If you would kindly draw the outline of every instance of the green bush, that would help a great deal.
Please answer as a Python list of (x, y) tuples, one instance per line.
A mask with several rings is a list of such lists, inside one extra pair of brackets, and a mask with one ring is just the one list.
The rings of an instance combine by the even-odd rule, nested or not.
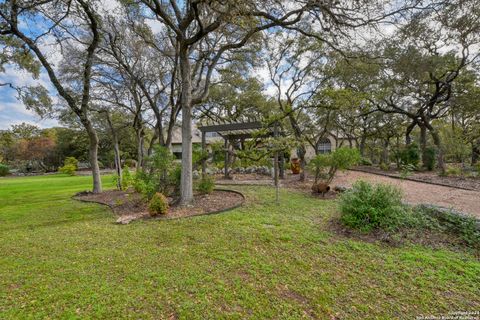
[(384, 171), (388, 171), (390, 170), (390, 166), (389, 165), (385, 163), (381, 163), (380, 165), (380, 169)]
[(319, 178), (325, 179), (328, 185), (333, 179), (335, 175), (338, 170), (346, 170), (359, 162), (361, 158), (358, 150), (353, 148), (343, 147), (337, 149), (331, 153), (327, 154), (320, 154), (310, 161), (308, 165), (308, 169), (315, 173), (315, 184)]
[(153, 196), (149, 202), (148, 207), (150, 215), (153, 216), (162, 215), (167, 214), (168, 210), (168, 201), (166, 197), (161, 193), (157, 192)]
[(399, 228), (407, 223), (409, 216), (406, 208), (402, 203), (402, 194), (401, 190), (391, 185), (385, 184), (373, 184), (363, 181), (358, 181), (353, 184), (352, 188), (341, 195), (340, 200), (341, 221), (347, 226), (358, 229), (365, 232), (374, 229), (394, 230)]
[(368, 158), (362, 157), (360, 161), (360, 164), (366, 166), (371, 166), (373, 165), (372, 161)]
[(60, 167), (59, 170), (60, 173), (67, 174), (71, 176), (73, 176), (75, 175), (78, 168), (78, 160), (74, 157), (66, 157), (64, 161), (64, 166)]
[(175, 158), (171, 152), (167, 148), (160, 146), (156, 146), (152, 155), (152, 156), (146, 159), (146, 163), (147, 171), (138, 171), (133, 180), (133, 186), (136, 191), (143, 193), (149, 200), (157, 192), (170, 196), (171, 195), (179, 192), (181, 176), (181, 167), (174, 162)]
[(72, 164), (67, 164), (59, 168), (59, 172), (65, 174), (67, 174), (71, 176), (75, 176), (76, 172), (76, 166)]
[(129, 167), (126, 165), (125, 164), (122, 170), (122, 189), (125, 190), (132, 186), (133, 182), (133, 178), (129, 170)]
[(450, 176), (458, 176), (462, 174), (462, 172), (461, 168), (452, 166), (450, 166), (446, 168), (445, 175)]
[(400, 164), (407, 165), (411, 165), (417, 168), (420, 160), (420, 156), (419, 149), (418, 145), (415, 143), (411, 143), (398, 152), (398, 156), (400, 161)]
[(209, 194), (213, 192), (215, 185), (214, 179), (212, 177), (208, 176), (207, 176), (203, 178), (202, 178), (198, 184), (197, 188), (199, 192), (203, 193), (204, 194)]
[(135, 168), (137, 164), (137, 161), (133, 159), (126, 159), (124, 162), (124, 166), (126, 166), (130, 168)]
[(400, 177), (403, 179), (405, 179), (411, 175), (412, 175), (413, 171), (415, 171), (416, 167), (412, 164), (401, 164), (400, 169)]
[(64, 166), (69, 165), (74, 166), (76, 171), (78, 169), (78, 165), (79, 161), (74, 157), (66, 157), (64, 161)]
[(0, 163), (0, 177), (2, 177), (8, 175), (10, 171), (8, 166)]
[(423, 163), (423, 166), (428, 169), (427, 170), (431, 171), (435, 168), (436, 160), (436, 149), (432, 147), (428, 147), (425, 151), (425, 163)]

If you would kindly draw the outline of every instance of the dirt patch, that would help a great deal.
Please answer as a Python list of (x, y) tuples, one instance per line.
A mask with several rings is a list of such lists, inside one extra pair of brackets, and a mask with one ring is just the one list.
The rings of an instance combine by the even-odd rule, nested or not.
[[(168, 198), (170, 207), (166, 215), (155, 217), (155, 219), (172, 219), (200, 215), (222, 212), (234, 208), (243, 204), (244, 200), (243, 195), (237, 192), (226, 190), (216, 190), (209, 194), (202, 194), (198, 193), (194, 195), (194, 200), (191, 205), (185, 206), (179, 206), (174, 198)], [(142, 195), (138, 193), (130, 191), (124, 191), (112, 190), (110, 191), (105, 191), (99, 194), (87, 193), (79, 193), (73, 198), (80, 201), (93, 202), (108, 205), (119, 218), (116, 222), (124, 224), (137, 219), (144, 218), (151, 218), (148, 212), (147, 204)]]

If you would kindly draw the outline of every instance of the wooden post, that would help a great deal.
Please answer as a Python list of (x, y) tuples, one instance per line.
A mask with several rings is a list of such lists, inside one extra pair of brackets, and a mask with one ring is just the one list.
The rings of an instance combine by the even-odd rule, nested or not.
[(205, 155), (206, 149), (206, 132), (202, 131), (201, 146), (202, 144), (202, 178), (204, 179), (206, 176), (206, 164), (207, 160)]
[(279, 173), (279, 178), (281, 179), (285, 179), (285, 163), (284, 152), (281, 152), (280, 155)]
[[(274, 157), (274, 182), (276, 194), (276, 201), (278, 205), (279, 199), (279, 160), (279, 154), (278, 150), (275, 150)], [(278, 123), (275, 123), (274, 130), (274, 138), (276, 139), (278, 136)]]
[(229, 138), (225, 137), (224, 140), (225, 157), (224, 168), (224, 178), (227, 179), (228, 179), (228, 167), (229, 157), (229, 153), (228, 146), (229, 148), (228, 139)]

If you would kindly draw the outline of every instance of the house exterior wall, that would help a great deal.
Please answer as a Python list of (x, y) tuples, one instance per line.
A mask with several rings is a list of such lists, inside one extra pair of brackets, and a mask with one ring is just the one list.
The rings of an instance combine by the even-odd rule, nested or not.
[[(345, 146), (350, 146), (348, 139), (343, 138), (339, 138), (337, 139), (334, 135), (330, 135), (325, 138), (330, 141), (330, 145), (331, 147), (330, 152), (332, 152), (337, 148), (337, 144), (339, 147), (340, 145)], [(307, 162), (312, 159), (316, 156), (315, 150), (311, 145), (307, 145), (305, 159), (306, 157)], [(298, 150), (295, 149), (291, 150), (291, 158), (298, 158), (297, 151)], [(356, 144), (354, 140), (351, 140), (352, 147), (356, 147)]]

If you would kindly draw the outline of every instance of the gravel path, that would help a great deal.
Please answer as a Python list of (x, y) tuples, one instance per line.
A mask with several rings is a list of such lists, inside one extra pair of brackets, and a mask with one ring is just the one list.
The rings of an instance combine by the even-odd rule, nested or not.
[(480, 192), (464, 190), (448, 187), (433, 185), (424, 183), (405, 180), (401, 180), (383, 176), (368, 173), (351, 171), (339, 173), (331, 185), (340, 185), (349, 186), (354, 182), (359, 179), (371, 182), (383, 183), (387, 183), (395, 185), (401, 188), (404, 192), (407, 202), (414, 204), (418, 204), (422, 203), (438, 205), (443, 207), (452, 208), (462, 212), (471, 214), (480, 217)]

